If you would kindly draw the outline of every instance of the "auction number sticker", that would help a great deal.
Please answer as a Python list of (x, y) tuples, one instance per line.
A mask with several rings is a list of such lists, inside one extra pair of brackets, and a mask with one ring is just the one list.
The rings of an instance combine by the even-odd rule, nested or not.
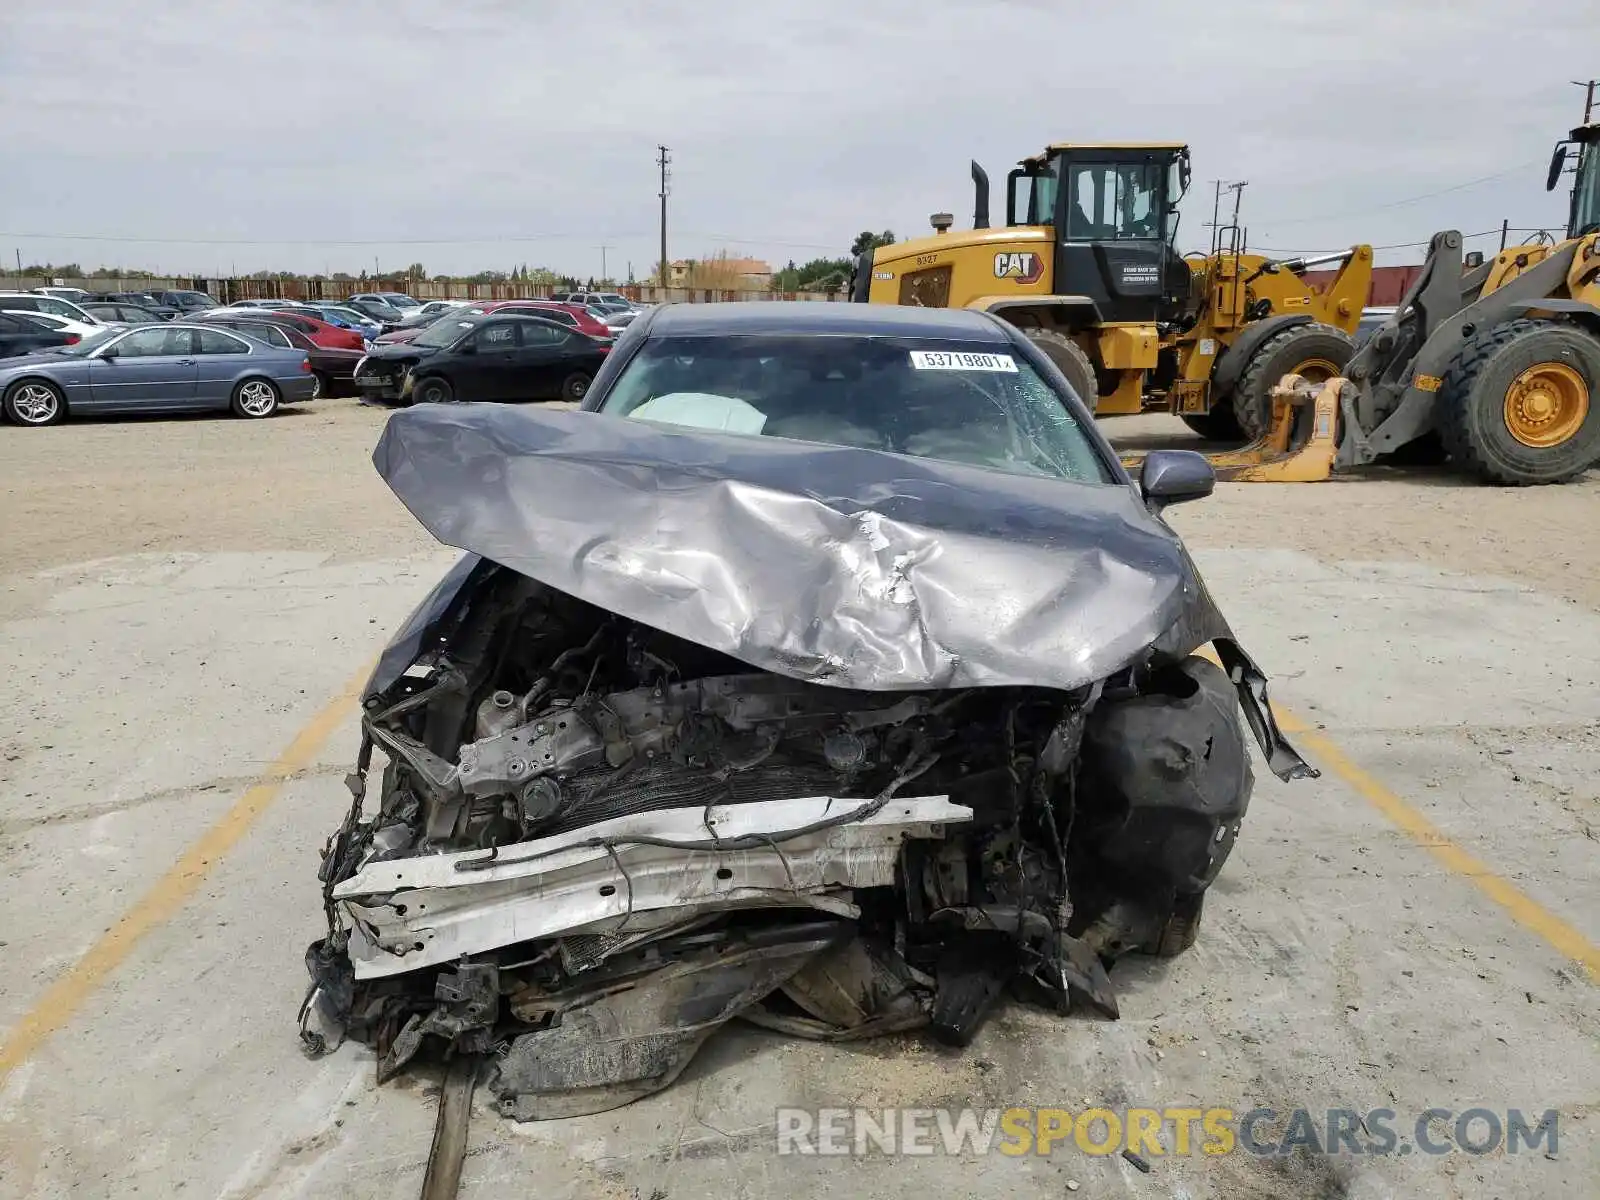
[(911, 364), (915, 370), (950, 370), (1016, 373), (1017, 367), (1012, 356), (1001, 354), (910, 350)]

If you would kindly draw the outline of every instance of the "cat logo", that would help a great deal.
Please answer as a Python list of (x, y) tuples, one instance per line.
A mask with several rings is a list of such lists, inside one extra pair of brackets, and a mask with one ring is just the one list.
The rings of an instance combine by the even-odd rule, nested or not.
[(995, 278), (1012, 279), (1022, 284), (1036, 283), (1043, 276), (1044, 266), (1042, 257), (1032, 252), (1000, 252), (995, 255), (994, 266)]

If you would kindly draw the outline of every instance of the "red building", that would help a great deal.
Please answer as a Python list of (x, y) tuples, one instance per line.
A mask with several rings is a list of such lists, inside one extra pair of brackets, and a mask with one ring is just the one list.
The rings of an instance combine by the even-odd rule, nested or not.
[[(1422, 269), (1422, 264), (1393, 266), (1378, 266), (1373, 269), (1373, 278), (1366, 306), (1396, 306)], [(1315, 270), (1306, 272), (1304, 278), (1312, 287), (1320, 289), (1332, 282), (1337, 272), (1333, 270)]]

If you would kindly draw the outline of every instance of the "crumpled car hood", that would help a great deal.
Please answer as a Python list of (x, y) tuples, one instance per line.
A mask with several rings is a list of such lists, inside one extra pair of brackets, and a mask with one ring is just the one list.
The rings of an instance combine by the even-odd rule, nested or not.
[[(1174, 531), (1147, 512), (1132, 488), (1011, 475), (961, 464), (779, 438), (748, 438), (576, 411), (444, 405), (409, 408), (391, 416), (373, 454), (374, 465), (401, 501), (436, 538), (617, 614), (730, 655), (760, 669), (815, 683), (869, 691), (1029, 685), (1070, 691), (1102, 680), (1153, 650), (1178, 658), (1215, 639), (1271, 768), (1283, 778), (1314, 773), (1282, 737), (1266, 704), (1265, 678), (1239, 647)], [(381, 660), (367, 693), (387, 686), (410, 665), (429, 625), (441, 616), (473, 567), (463, 562), (425, 600)]]
[(680, 430), (591, 413), (472, 407), (419, 407), (392, 416), (373, 456), (376, 467), (409, 510), (441, 541), (473, 552), (599, 606), (793, 678), (866, 690), (1032, 685), (1072, 689), (1104, 677), (1134, 658), (1202, 598), (1198, 578), (1175, 535), (1147, 514), (1130, 488), (1003, 475), (977, 468), (856, 449)]

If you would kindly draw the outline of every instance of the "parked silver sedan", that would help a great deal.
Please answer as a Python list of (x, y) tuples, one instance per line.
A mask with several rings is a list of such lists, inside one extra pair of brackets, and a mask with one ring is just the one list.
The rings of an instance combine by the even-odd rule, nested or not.
[(282, 404), (313, 399), (316, 383), (308, 357), (302, 350), (278, 348), (216, 326), (167, 322), (121, 330), (109, 330), (53, 352), (0, 360), (0, 412), (8, 421), (25, 426), (45, 426), (75, 416), (118, 413), (228, 410), (243, 418), (258, 419), (273, 415)]

